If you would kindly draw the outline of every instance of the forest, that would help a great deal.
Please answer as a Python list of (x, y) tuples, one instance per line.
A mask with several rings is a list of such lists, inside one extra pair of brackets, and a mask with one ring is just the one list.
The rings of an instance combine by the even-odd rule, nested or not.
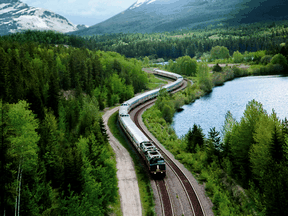
[(108, 142), (106, 131), (103, 124), (101, 111), (106, 107), (114, 105), (130, 98), (136, 93), (146, 89), (148, 81), (147, 74), (141, 70), (142, 63), (135, 59), (128, 59), (115, 52), (93, 51), (87, 49), (61, 45), (57, 46), (44, 43), (14, 40), (10, 39), (0, 40), (0, 159), (0, 209), (1, 215), (70, 215), (107, 215), (111, 210), (109, 206), (114, 203), (117, 196), (116, 164), (114, 153)]
[(146, 56), (155, 61), (162, 58), (166, 61), (187, 55), (187, 56), (199, 58), (209, 52), (214, 46), (223, 46), (228, 49), (231, 56), (236, 50), (243, 54), (245, 51), (250, 52), (255, 52), (261, 50), (266, 50), (268, 55), (282, 52), (283, 56), (288, 54), (287, 47), (284, 51), (282, 44), (287, 42), (288, 26), (288, 21), (281, 21), (260, 23), (244, 24), (237, 26), (210, 26), (200, 29), (184, 29), (170, 32), (145, 34), (137, 33), (124, 34), (124, 33), (87, 36), (82, 37), (74, 35), (67, 35), (50, 31), (46, 32), (34, 31), (28, 31), (0, 37), (0, 40), (16, 40), (20, 42), (29, 41), (52, 44), (64, 44), (79, 48), (84, 47), (90, 50), (114, 51), (128, 58), (135, 58), (141, 60)]
[[(212, 127), (207, 137), (203, 134), (200, 125), (195, 125), (183, 139), (178, 139), (171, 126), (174, 113), (184, 104), (190, 103), (224, 82), (240, 76), (278, 74), (287, 75), (288, 43), (288, 21), (260, 23), (230, 27), (208, 27), (201, 29), (149, 34), (123, 34), (99, 35), (82, 37), (67, 35), (51, 31), (27, 31), (0, 37), (0, 195), (0, 215), (75, 215), (79, 214), (92, 215), (108, 215), (117, 196), (116, 162), (114, 154), (109, 144), (101, 116), (105, 108), (114, 106), (149, 88), (150, 77), (140, 69), (160, 61), (169, 61), (168, 65), (157, 67), (178, 73), (193, 81), (186, 89), (172, 96), (162, 90), (156, 104), (144, 116), (147, 126), (170, 151), (197, 176), (198, 180), (205, 183), (206, 192), (214, 204), (213, 210), (216, 215), (283, 215), (287, 210), (287, 164), (287, 120), (280, 120), (275, 113), (268, 115), (258, 102), (250, 101), (240, 122), (234, 120), (232, 114), (228, 113), (224, 123), (225, 133), (220, 139), (220, 133)], [(217, 63), (245, 63), (252, 66), (246, 70), (227, 66), (222, 68)], [(207, 61), (216, 64), (212, 69), (207, 66)]]

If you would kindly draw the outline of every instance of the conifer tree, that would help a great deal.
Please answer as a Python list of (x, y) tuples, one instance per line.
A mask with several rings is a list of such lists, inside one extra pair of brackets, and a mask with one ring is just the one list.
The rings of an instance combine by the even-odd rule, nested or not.
[(8, 56), (2, 47), (0, 47), (0, 98), (4, 99), (8, 98), (6, 96), (6, 79), (8, 75), (9, 71), (8, 62)]
[(200, 148), (203, 146), (204, 142), (204, 134), (203, 134), (201, 126), (194, 123), (192, 130), (191, 128), (190, 128), (187, 134), (187, 138), (186, 136), (187, 142), (187, 151), (193, 153), (197, 152), (196, 151), (195, 148), (197, 144), (198, 144)]

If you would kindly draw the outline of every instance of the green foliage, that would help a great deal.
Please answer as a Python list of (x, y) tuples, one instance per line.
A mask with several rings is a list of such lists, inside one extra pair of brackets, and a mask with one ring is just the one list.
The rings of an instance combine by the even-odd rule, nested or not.
[(14, 36), (8, 37), (2, 37), (0, 41), (0, 72), (1, 104), (0, 127), (1, 135), (0, 154), (1, 158), (0, 169), (1, 196), (0, 203), (0, 210), (11, 216), (16, 210), (25, 215), (65, 215), (76, 214), (105, 215), (110, 211), (109, 206), (116, 202), (117, 188), (115, 160), (108, 144), (108, 138), (99, 113), (99, 108), (104, 109), (108, 104), (112, 105), (132, 97), (134, 93), (145, 89), (148, 81), (146, 73), (141, 71), (142, 63), (135, 59), (128, 59), (114, 52), (92, 51), (88, 49), (49, 45), (23, 41), (20, 43), (11, 41)]
[(239, 51), (235, 51), (233, 54), (233, 62), (235, 63), (239, 63), (243, 62), (244, 58), (244, 57)]
[(218, 63), (214, 65), (212, 69), (213, 71), (217, 72), (221, 72), (222, 70), (222, 69), (219, 65)]
[(190, 59), (192, 58), (188, 56), (184, 56), (177, 59), (176, 60), (176, 64), (174, 64), (170, 65), (175, 67), (171, 67), (171, 71), (173, 71), (179, 74), (190, 76), (195, 76), (197, 69), (197, 61), (194, 59)]
[(270, 62), (272, 58), (270, 55), (266, 55), (262, 57), (260, 61), (261, 64), (266, 65), (269, 63), (270, 63)]
[(16, 104), (11, 105), (7, 114), (9, 119), (9, 126), (8, 130), (11, 131), (11, 135), (14, 134), (9, 139), (11, 146), (8, 152), (13, 157), (17, 160), (20, 165), (21, 163), (21, 168), (25, 170), (30, 171), (36, 167), (37, 159), (37, 143), (40, 138), (36, 131), (38, 127), (38, 122), (33, 114), (29, 108), (29, 106), (26, 101), (20, 101)]
[(211, 127), (209, 133), (208, 131), (207, 147), (208, 157), (210, 157), (210, 158), (214, 155), (218, 157), (219, 159), (220, 155), (220, 154), (223, 150), (222, 146), (220, 142), (221, 140), (220, 136), (220, 132), (216, 131), (214, 126), (212, 129)]
[[(193, 140), (192, 131), (191, 129), (184, 139), (174, 138), (170, 137), (176, 132), (171, 132), (171, 128), (167, 125), (163, 119), (161, 121), (161, 114), (156, 106), (151, 106), (143, 115), (144, 122), (147, 127), (165, 147), (167, 149), (188, 169), (194, 174), (200, 182), (205, 182), (205, 191), (214, 203), (214, 213), (221, 215), (252, 215), (252, 209), (246, 206), (248, 202), (243, 199), (241, 201), (239, 198), (241, 194), (235, 193), (235, 197), (233, 194), (234, 189), (237, 188), (230, 179), (228, 184), (223, 180), (225, 175), (223, 171), (219, 167), (219, 163), (214, 160), (209, 163), (209, 158), (214, 157), (210, 151), (209, 153), (207, 143), (204, 138), (205, 145), (201, 148), (197, 144), (192, 154), (187, 152), (188, 145), (187, 136), (190, 136)], [(215, 130), (215, 136), (212, 136), (217, 144), (219, 136)], [(228, 162), (228, 166), (232, 166)]]
[(143, 208), (143, 215), (153, 215), (154, 211), (154, 207), (155, 205), (153, 195), (153, 191), (150, 184), (150, 181), (145, 170), (143, 169), (143, 165), (139, 159), (137, 154), (135, 154), (135, 152), (127, 142), (120, 131), (117, 125), (117, 119), (119, 112), (115, 112), (109, 119), (108, 121), (108, 125), (110, 130), (113, 135), (128, 151), (133, 161), (135, 166), (136, 174), (139, 186), (140, 197)]
[(229, 58), (229, 51), (226, 47), (222, 46), (216, 46), (212, 48), (210, 52), (211, 54), (211, 58), (214, 59), (225, 59)]
[(198, 82), (201, 90), (203, 90), (205, 92), (210, 92), (212, 90), (213, 86), (212, 79), (211, 81), (210, 74), (210, 69), (207, 64), (203, 63), (200, 63), (199, 66), (196, 76), (198, 78)]
[(277, 54), (273, 56), (271, 60), (271, 63), (274, 64), (278, 64), (285, 68), (287, 67), (287, 59), (281, 54)]
[(143, 63), (146, 68), (149, 64), (149, 57), (145, 56), (144, 58), (144, 62)]
[(226, 46), (231, 56), (236, 50), (243, 54), (245, 63), (252, 61), (252, 55), (245, 55), (245, 52), (253, 52), (261, 50), (265, 50), (269, 51), (271, 55), (277, 54), (282, 50), (282, 54), (287, 57), (286, 51), (288, 46), (280, 46), (286, 41), (287, 31), (287, 21), (280, 21), (278, 25), (271, 25), (271, 23), (263, 23), (245, 24), (238, 26), (219, 26), (215, 28), (199, 29), (182, 29), (171, 32), (146, 34), (136, 33), (125, 34), (121, 33), (115, 34), (96, 35), (83, 37), (58, 33), (51, 31), (26, 31), (22, 33), (12, 34), (0, 37), (0, 41), (3, 40), (17, 41), (21, 43), (33, 42), (51, 44), (58, 44), (60, 49), (68, 46), (79, 47), (84, 47), (91, 50), (114, 51), (131, 58), (143, 59), (146, 55), (151, 60), (161, 58), (166, 60), (179, 58), (185, 55), (198, 58), (204, 54), (203, 58), (208, 59), (205, 53), (209, 53), (212, 47), (219, 46)]
[(191, 153), (195, 153), (196, 152), (196, 148), (195, 150), (197, 143), (201, 148), (204, 144), (204, 134), (203, 134), (201, 126), (199, 125), (194, 124), (192, 129), (190, 128), (186, 136), (187, 142), (187, 151)]
[[(263, 108), (261, 104), (253, 100), (254, 101), (249, 102), (244, 113), (244, 116), (239, 123), (232, 123), (233, 126), (227, 127), (224, 131), (224, 147), (227, 146), (223, 151), (229, 151), (226, 153), (230, 161), (226, 160), (227, 168), (243, 186), (247, 188), (254, 197), (252, 198), (255, 206), (267, 215), (283, 215), (287, 210), (287, 204), (283, 204), (280, 200), (285, 200), (288, 195), (287, 191), (279, 188), (286, 188), (287, 183), (286, 179), (288, 174), (287, 166), (287, 162), (284, 156), (285, 154), (285, 141), (283, 129), (284, 125), (277, 117), (274, 110), (270, 116)], [(224, 124), (228, 126), (229, 119), (227, 117), (227, 123)]]
[(258, 63), (257, 64), (261, 61), (262, 57), (264, 57), (266, 53), (266, 50), (261, 50), (254, 53), (253, 63), (254, 62)]
[(169, 123), (172, 123), (173, 117), (173, 112), (170, 106), (166, 104), (165, 104), (162, 109), (162, 114), (165, 121)]

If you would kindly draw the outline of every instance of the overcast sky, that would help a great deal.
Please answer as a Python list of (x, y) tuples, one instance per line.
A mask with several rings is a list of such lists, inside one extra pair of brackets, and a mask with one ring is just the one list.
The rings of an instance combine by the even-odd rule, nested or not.
[(38, 7), (50, 10), (65, 17), (74, 24), (84, 24), (90, 26), (96, 24), (105, 20), (125, 10), (138, 0), (20, 0), (25, 3), (29, 6)]

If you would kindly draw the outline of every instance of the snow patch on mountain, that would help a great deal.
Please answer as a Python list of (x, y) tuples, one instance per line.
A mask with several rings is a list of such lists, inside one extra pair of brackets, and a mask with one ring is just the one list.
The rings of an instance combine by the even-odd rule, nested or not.
[(64, 33), (74, 31), (81, 29), (88, 28), (84, 25), (75, 25), (68, 20), (64, 17), (51, 11), (47, 10), (41, 8), (31, 7), (26, 4), (16, 0), (2, 0), (0, 4), (0, 35), (18, 32), (24, 30), (53, 30), (58, 31)]
[(131, 6), (129, 6), (131, 7), (127, 9), (133, 9), (139, 7), (144, 4), (147, 3), (145, 4), (149, 4), (157, 0), (139, 0), (136, 2)]

